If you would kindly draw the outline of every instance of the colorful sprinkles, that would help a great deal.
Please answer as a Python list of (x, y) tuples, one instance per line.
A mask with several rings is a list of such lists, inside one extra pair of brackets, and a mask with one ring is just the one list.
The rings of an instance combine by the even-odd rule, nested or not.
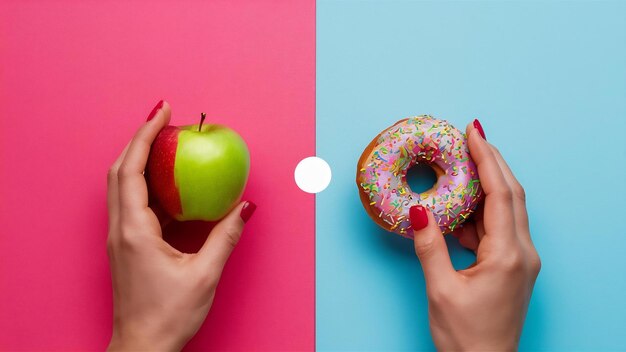
[[(483, 194), (478, 175), (476, 166), (470, 158), (465, 135), (445, 120), (440, 120), (428, 115), (422, 115), (401, 120), (381, 133), (374, 141), (375, 145), (369, 156), (360, 159), (365, 161), (357, 168), (357, 182), (360, 191), (366, 194), (369, 201), (367, 205), (385, 224), (385, 229), (412, 239), (411, 223), (408, 217), (409, 207), (419, 204), (430, 209), (443, 233), (449, 233), (459, 226), (472, 213)], [(407, 171), (418, 162), (438, 165), (444, 172), (432, 189), (420, 194), (411, 191), (406, 181)]]

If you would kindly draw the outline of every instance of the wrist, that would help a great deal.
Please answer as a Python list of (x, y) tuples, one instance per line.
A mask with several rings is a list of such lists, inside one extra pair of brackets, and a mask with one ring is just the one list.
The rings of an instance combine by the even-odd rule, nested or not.
[(497, 336), (499, 337), (489, 336), (483, 336), (479, 338), (475, 335), (471, 336), (457, 336), (449, 334), (438, 334), (436, 339), (433, 335), (436, 349), (439, 351), (465, 351), (469, 352), (476, 351), (518, 351), (518, 340), (510, 337)]
[(501, 341), (495, 340), (491, 340), (489, 341), (482, 341), (471, 343), (466, 344), (461, 348), (457, 350), (462, 351), (494, 351), (513, 352), (519, 350), (516, 342), (509, 341), (505, 340)]
[(110, 342), (107, 351), (180, 351), (185, 344), (178, 342), (171, 338), (162, 334), (150, 334), (130, 329), (122, 330), (114, 328)]

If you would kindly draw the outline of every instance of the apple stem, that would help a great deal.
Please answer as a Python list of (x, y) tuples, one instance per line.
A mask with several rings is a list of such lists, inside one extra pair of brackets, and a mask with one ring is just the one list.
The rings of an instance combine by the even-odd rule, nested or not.
[(204, 121), (206, 117), (206, 113), (202, 112), (204, 113), (201, 113), (201, 118), (199, 126), (198, 131), (201, 132), (201, 129)]

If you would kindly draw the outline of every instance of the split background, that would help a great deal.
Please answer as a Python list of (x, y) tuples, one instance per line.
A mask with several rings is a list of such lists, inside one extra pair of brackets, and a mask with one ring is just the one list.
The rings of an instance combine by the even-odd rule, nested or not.
[[(520, 347), (524, 350), (626, 350), (626, 308), (624, 304), (626, 248), (620, 215), (624, 213), (626, 158), (626, 5), (621, 2), (366, 2), (313, 1), (159, 2), (0, 2), (0, 350), (103, 350), (109, 338), (111, 319), (111, 288), (104, 243), (106, 235), (105, 176), (108, 167), (159, 98), (172, 103), (174, 124), (194, 123), (200, 111), (240, 132), (250, 145), (253, 166), (245, 196), (260, 205), (224, 273), (210, 317), (186, 349), (190, 350), (431, 350), (423, 278), (410, 241), (382, 232), (368, 219), (359, 202), (354, 179), (358, 156), (373, 136), (402, 117), (427, 113), (447, 119), (460, 128), (478, 116), (490, 141), (499, 147), (527, 191), (532, 234), (544, 265), (536, 285)], [(293, 182), (293, 171), (299, 159), (316, 154), (328, 161), (334, 172), (330, 187), (316, 196), (302, 193)], [(201, 224), (181, 224), (167, 230), (169, 238), (184, 232), (188, 238), (171, 241), (190, 251), (202, 241), (207, 229)], [(457, 268), (470, 264), (473, 256), (451, 239), (447, 240)]]

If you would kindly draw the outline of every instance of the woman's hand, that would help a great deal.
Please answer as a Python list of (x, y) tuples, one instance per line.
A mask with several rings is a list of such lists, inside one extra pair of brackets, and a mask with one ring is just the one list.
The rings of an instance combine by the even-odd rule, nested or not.
[(474, 221), (453, 232), (463, 246), (476, 251), (477, 262), (465, 270), (455, 271), (451, 263), (444, 238), (431, 212), (420, 206), (411, 207), (411, 221), (415, 230), (414, 237), (415, 249), (424, 270), (429, 307), (429, 318), (431, 333), (435, 344), (439, 350), (515, 350), (520, 337), (533, 287), (541, 266), (539, 257), (530, 238), (524, 191), (496, 148), (487, 142), (479, 122), (475, 120), (473, 124), (468, 125), (467, 133), (470, 152), (477, 165), (481, 183), (486, 195), (483, 206), (475, 213)]
[(145, 179), (143, 174), (152, 142), (162, 128), (168, 124), (171, 112), (169, 104), (160, 101), (152, 112), (147, 121), (139, 130), (110, 169), (108, 176), (108, 193), (107, 198), (109, 217), (108, 251), (112, 275), (114, 310), (113, 332), (109, 350), (180, 350), (201, 326), (211, 306), (222, 270), (231, 252), (239, 240), (245, 221), (254, 213), (255, 205), (250, 202), (243, 202), (234, 208), (211, 232), (203, 246), (197, 254), (185, 254), (175, 249), (163, 240), (159, 220), (148, 204), (148, 193)]

